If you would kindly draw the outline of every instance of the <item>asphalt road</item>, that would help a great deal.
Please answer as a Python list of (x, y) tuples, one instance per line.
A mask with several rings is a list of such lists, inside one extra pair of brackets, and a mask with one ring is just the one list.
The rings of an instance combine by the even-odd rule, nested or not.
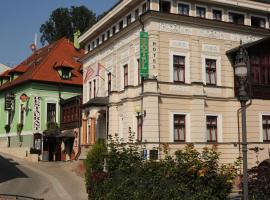
[(46, 200), (86, 200), (87, 196), (85, 191), (84, 180), (71, 171), (71, 163), (57, 162), (42, 162), (34, 163), (17, 158), (9, 156), (9, 155), (0, 154), (0, 194), (9, 194), (22, 195), (37, 198), (43, 198)]

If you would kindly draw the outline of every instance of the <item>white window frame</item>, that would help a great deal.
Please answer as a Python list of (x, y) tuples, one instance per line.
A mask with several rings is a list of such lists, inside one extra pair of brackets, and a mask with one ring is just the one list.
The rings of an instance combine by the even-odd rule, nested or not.
[(244, 15), (244, 25), (248, 25), (247, 20), (248, 20), (247, 15), (247, 13), (239, 11), (231, 10), (227, 10), (227, 22), (233, 23), (234, 22), (230, 22), (229, 18), (229, 14), (232, 13), (240, 14)]
[(139, 85), (138, 81), (139, 77), (138, 70), (138, 64), (137, 60), (141, 58), (135, 56), (134, 59), (134, 74), (135, 72), (134, 81), (134, 85), (137, 86)]
[[(21, 113), (21, 105), (23, 104), (21, 100), (19, 100), (19, 107), (18, 112), (19, 110), (18, 117), (18, 123), (20, 123)], [(23, 125), (25, 125), (25, 122), (26, 118), (25, 120), (26, 116), (26, 111), (25, 109), (24, 114)]]
[(269, 28), (269, 20), (268, 22), (267, 17), (261, 15), (251, 14), (250, 15), (250, 27), (251, 25), (251, 17), (255, 17), (265, 19), (265, 27), (266, 29)]
[(224, 9), (216, 7), (211, 7), (211, 19), (213, 19), (214, 21), (213, 14), (213, 10), (218, 10), (222, 12), (221, 21), (225, 21), (225, 14)]
[(121, 82), (120, 91), (121, 91), (125, 90), (124, 81), (124, 66), (127, 65), (128, 67), (128, 86), (130, 83), (130, 66), (129, 62), (124, 62), (120, 64), (121, 68), (120, 72), (121, 70), (120, 79), (121, 77)]
[[(162, 0), (163, 1), (165, 1), (170, 2), (171, 6), (170, 9), (170, 13), (173, 13), (173, 0)], [(160, 3), (159, 5), (159, 12), (160, 10)], [(161, 0), (158, 0), (160, 1), (161, 1)], [(147, 4), (147, 1), (146, 2)], [(150, 4), (151, 4), (151, 3), (150, 2)]]
[(202, 81), (205, 86), (206, 84), (206, 59), (211, 59), (216, 60), (216, 86), (220, 86), (222, 85), (221, 82), (221, 56), (212, 56), (203, 54), (201, 57), (202, 59)]
[(190, 83), (190, 53), (185, 53), (173, 51), (171, 51), (169, 52), (170, 68), (170, 82), (174, 83), (174, 74), (173, 57), (174, 55), (178, 56), (182, 56), (185, 57), (185, 82), (183, 83), (188, 84)]
[(207, 141), (207, 123), (206, 125), (207, 120), (207, 116), (212, 116), (217, 117), (217, 143), (219, 143), (223, 142), (223, 129), (222, 122), (223, 124), (222, 120), (223, 122), (222, 118), (222, 114), (207, 113), (206, 115), (205, 113), (205, 133), (204, 138), (205, 136), (204, 141), (208, 142)]
[(200, 17), (197, 16), (197, 7), (201, 7), (205, 8), (205, 13), (206, 11), (205, 15), (205, 18), (201, 18), (203, 19), (209, 19), (209, 17), (208, 6), (200, 4), (195, 4), (195, 11), (194, 16), (200, 18)]
[(47, 124), (47, 107), (48, 103), (55, 103), (56, 105), (56, 123), (59, 123), (59, 109), (58, 100), (55, 98), (46, 98), (45, 101), (45, 119), (44, 117), (45, 127)]
[(191, 142), (191, 116), (189, 112), (170, 112), (169, 115), (169, 120), (170, 126), (169, 124), (170, 129), (169, 131), (170, 135), (169, 139), (170, 141), (168, 142), (172, 142), (175, 143), (174, 140), (174, 115), (185, 115), (185, 143), (190, 142)]
[(259, 130), (260, 134), (259, 139), (260, 142), (264, 142), (263, 139), (263, 130), (262, 117), (265, 116), (270, 116), (270, 112), (262, 112), (264, 113), (259, 113)]
[(181, 4), (189, 6), (189, 14), (186, 16), (192, 16), (191, 13), (191, 3), (181, 1), (177, 1), (177, 14), (181, 15), (179, 12), (179, 4)]

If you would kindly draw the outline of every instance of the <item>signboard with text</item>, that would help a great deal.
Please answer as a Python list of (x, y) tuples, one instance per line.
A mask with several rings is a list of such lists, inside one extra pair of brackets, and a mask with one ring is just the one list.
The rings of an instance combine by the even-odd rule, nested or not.
[(5, 109), (6, 111), (10, 111), (13, 110), (15, 105), (14, 106), (15, 102), (15, 95), (12, 93), (6, 93), (5, 98)]
[(34, 131), (40, 131), (41, 129), (41, 97), (36, 96), (34, 97), (33, 108), (33, 127)]
[(148, 49), (149, 39), (148, 32), (140, 32), (140, 75), (141, 77), (148, 78), (149, 70), (149, 47)]

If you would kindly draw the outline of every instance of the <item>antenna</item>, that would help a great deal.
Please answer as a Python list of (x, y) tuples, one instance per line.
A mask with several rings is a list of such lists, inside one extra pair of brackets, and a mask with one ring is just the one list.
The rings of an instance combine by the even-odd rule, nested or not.
[(36, 47), (37, 45), (37, 33), (35, 33), (34, 43)]

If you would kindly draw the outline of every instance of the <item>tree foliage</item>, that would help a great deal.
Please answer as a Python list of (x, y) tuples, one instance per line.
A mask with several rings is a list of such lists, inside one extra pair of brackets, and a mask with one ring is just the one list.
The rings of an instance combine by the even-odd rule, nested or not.
[(65, 36), (71, 40), (73, 39), (73, 33), (79, 30), (82, 33), (96, 22), (96, 14), (85, 6), (81, 6), (77, 7), (73, 6), (70, 9), (66, 8), (58, 8), (53, 11), (52, 12), (49, 18), (45, 23), (41, 25), (40, 30), (41, 35), (40, 42), (44, 45), (46, 42), (51, 43)]
[(251, 168), (248, 173), (249, 175), (248, 183), (249, 191), (249, 199), (254, 200), (269, 200), (270, 198), (270, 189), (269, 191), (270, 185), (270, 168), (269, 163), (265, 163), (269, 165), (262, 165)]
[[(106, 157), (106, 170), (101, 170), (104, 163), (104, 159), (95, 159), (97, 163), (94, 163), (92, 158), (92, 168), (88, 164), (86, 177), (89, 199), (94, 200), (135, 200), (148, 199), (146, 200), (166, 199), (205, 200), (221, 200), (225, 199), (231, 191), (233, 180), (237, 172), (235, 165), (219, 165), (219, 155), (214, 148), (205, 148), (202, 152), (198, 152), (193, 145), (188, 145), (182, 150), (177, 151), (173, 156), (168, 156), (168, 147), (164, 146), (165, 158), (159, 161), (149, 160), (143, 160), (138, 146), (132, 140), (132, 135), (127, 145), (120, 142), (118, 138), (114, 138), (110, 137), (108, 145), (108, 149)], [(94, 150), (98, 147), (94, 147), (89, 153), (87, 159), (100, 155), (104, 155), (104, 150), (101, 154)], [(86, 161), (90, 163), (90, 160)]]

